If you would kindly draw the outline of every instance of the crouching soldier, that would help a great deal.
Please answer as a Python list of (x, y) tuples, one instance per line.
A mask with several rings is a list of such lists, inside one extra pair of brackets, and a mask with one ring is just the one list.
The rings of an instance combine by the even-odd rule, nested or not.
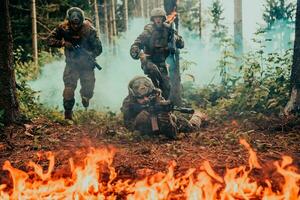
[(155, 87), (162, 89), (162, 95), (165, 99), (169, 99), (170, 90), (170, 86), (169, 73), (168, 69), (166, 65), (166, 59), (170, 53), (175, 53), (175, 49), (178, 48), (180, 49), (184, 47), (184, 42), (181, 36), (178, 35), (171, 25), (166, 22), (166, 12), (161, 8), (156, 8), (151, 11), (151, 22), (144, 27), (144, 31), (139, 35), (132, 45), (130, 50), (130, 54), (133, 59), (140, 59), (142, 68), (144, 72), (152, 81)]
[(164, 99), (161, 95), (160, 89), (154, 87), (153, 83), (149, 78), (142, 76), (138, 76), (131, 80), (128, 86), (129, 93), (127, 97), (123, 100), (123, 104), (121, 110), (124, 116), (124, 123), (127, 128), (132, 131), (136, 130), (146, 134), (153, 133), (159, 133), (163, 134), (171, 139), (175, 139), (178, 132), (191, 132), (199, 129), (201, 125), (203, 119), (203, 115), (199, 113), (192, 115), (191, 119), (189, 120), (179, 116), (175, 116), (172, 112), (174, 110), (193, 114), (191, 113), (195, 112), (191, 109), (185, 108), (177, 108), (171, 105), (169, 101)]
[(72, 119), (72, 110), (75, 103), (74, 92), (77, 86), (78, 79), (80, 80), (81, 88), (80, 92), (82, 103), (86, 109), (89, 105), (89, 100), (92, 98), (95, 84), (95, 79), (94, 68), (99, 66), (94, 59), (102, 53), (102, 45), (100, 40), (97, 36), (96, 31), (91, 22), (85, 19), (84, 12), (80, 8), (72, 7), (67, 12), (66, 21), (60, 24), (57, 28), (52, 31), (47, 40), (49, 46), (59, 48), (64, 47), (64, 49), (66, 60), (66, 65), (63, 76), (64, 85), (63, 98), (63, 104), (65, 111), (65, 119)]

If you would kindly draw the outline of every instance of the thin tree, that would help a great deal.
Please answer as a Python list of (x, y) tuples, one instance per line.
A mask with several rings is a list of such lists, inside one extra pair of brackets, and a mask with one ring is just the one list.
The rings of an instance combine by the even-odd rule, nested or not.
[(284, 113), (289, 116), (292, 112), (296, 111), (299, 112), (300, 108), (300, 55), (300, 5), (300, 0), (297, 0), (296, 18), (295, 35), (293, 61), (291, 73), (291, 79), (290, 77), (292, 91), (291, 89), (290, 99), (284, 109)]
[(116, 4), (115, 0), (111, 0), (111, 8), (112, 26), (113, 35), (115, 36), (117, 35), (116, 20), (115, 11), (116, 13), (116, 9), (115, 7), (116, 5), (115, 2)]
[(103, 0), (103, 7), (104, 23), (104, 28), (105, 38), (105, 42), (107, 43), (109, 39), (109, 31), (108, 20), (108, 16), (107, 9), (108, 11), (107, 6), (108, 8), (107, 4), (107, 0)]
[(0, 92), (1, 96), (0, 101), (0, 110), (4, 111), (3, 121), (8, 124), (17, 121), (19, 114), (19, 106), (18, 101), (16, 95), (16, 89), (15, 74), (13, 64), (13, 43), (11, 25), (9, 13), (9, 0), (3, 0), (0, 5), (0, 47), (1, 45), (0, 54)]
[(145, 17), (144, 10), (144, 0), (140, 0), (140, 5), (141, 17), (145, 18), (143, 17)]
[(199, 27), (198, 26), (199, 29), (199, 36), (201, 39), (202, 35), (202, 4), (201, 0), (199, 0), (199, 25), (198, 23)]
[(108, 34), (109, 44), (112, 44), (113, 34), (113, 26), (112, 11), (112, 1), (110, 0), (108, 7)]
[(36, 2), (37, 1), (33, 0), (31, 2), (31, 10), (32, 26), (32, 47), (33, 53), (32, 51), (33, 57), (33, 61), (36, 68), (38, 64), (38, 55), (37, 38), (37, 26), (36, 9)]
[(95, 24), (98, 38), (99, 36), (100, 38), (100, 23), (99, 16), (98, 5), (98, 1), (96, 0), (94, 0), (94, 6), (95, 20)]
[(123, 4), (124, 14), (124, 23), (125, 31), (129, 30), (128, 29), (128, 0), (123, 0)]
[(237, 58), (237, 65), (240, 65), (242, 61), (241, 56), (242, 58), (243, 50), (243, 29), (242, 10), (242, 0), (234, 0), (234, 38), (235, 54)]
[(147, 2), (145, 2), (146, 16), (145, 14), (146, 18), (149, 18), (150, 14), (150, 4), (149, 0), (144, 0)]

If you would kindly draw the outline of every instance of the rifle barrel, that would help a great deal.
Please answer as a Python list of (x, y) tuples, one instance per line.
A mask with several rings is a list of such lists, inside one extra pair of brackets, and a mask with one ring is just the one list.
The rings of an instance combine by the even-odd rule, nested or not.
[(180, 107), (174, 107), (174, 109), (172, 110), (177, 111), (184, 113), (190, 114), (194, 114), (195, 110), (194, 112), (194, 109), (190, 108)]

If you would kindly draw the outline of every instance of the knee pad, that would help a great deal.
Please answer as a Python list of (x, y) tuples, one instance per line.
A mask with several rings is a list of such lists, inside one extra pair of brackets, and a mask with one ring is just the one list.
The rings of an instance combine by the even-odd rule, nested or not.
[(70, 87), (65, 87), (63, 93), (63, 98), (67, 100), (71, 100), (74, 99), (74, 88)]
[(75, 99), (74, 98), (70, 100), (68, 100), (64, 99), (63, 101), (63, 105), (65, 110), (72, 110), (75, 103)]

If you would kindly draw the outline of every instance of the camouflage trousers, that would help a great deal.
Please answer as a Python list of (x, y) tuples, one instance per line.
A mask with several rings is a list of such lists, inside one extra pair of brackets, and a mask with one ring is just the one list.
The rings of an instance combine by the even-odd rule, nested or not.
[(169, 99), (170, 91), (170, 82), (169, 73), (165, 62), (159, 63), (155, 63), (148, 59), (146, 63), (142, 63), (142, 68), (145, 74), (146, 75), (151, 79), (155, 87), (160, 88), (162, 91), (162, 95), (165, 99)]
[[(195, 129), (192, 124), (188, 120), (181, 116), (176, 116), (173, 114), (169, 112), (164, 112), (156, 115), (157, 121), (158, 128), (159, 128), (158, 132), (168, 137), (173, 139), (176, 138), (177, 133), (180, 132), (190, 132), (195, 130)], [(144, 110), (137, 115), (133, 123), (133, 125), (134, 129), (139, 131), (143, 133), (150, 134), (154, 132), (153, 129), (151, 121), (153, 116), (148, 112)]]
[(76, 89), (78, 80), (80, 80), (81, 88), (80, 92), (82, 100), (84, 97), (87, 101), (93, 97), (93, 93), (95, 85), (95, 77), (94, 70), (92, 67), (84, 66), (78, 66), (73, 64), (67, 63), (67, 64), (64, 71), (63, 78), (64, 84), (63, 99), (64, 109), (67, 110), (72, 110), (75, 103), (74, 93)]

